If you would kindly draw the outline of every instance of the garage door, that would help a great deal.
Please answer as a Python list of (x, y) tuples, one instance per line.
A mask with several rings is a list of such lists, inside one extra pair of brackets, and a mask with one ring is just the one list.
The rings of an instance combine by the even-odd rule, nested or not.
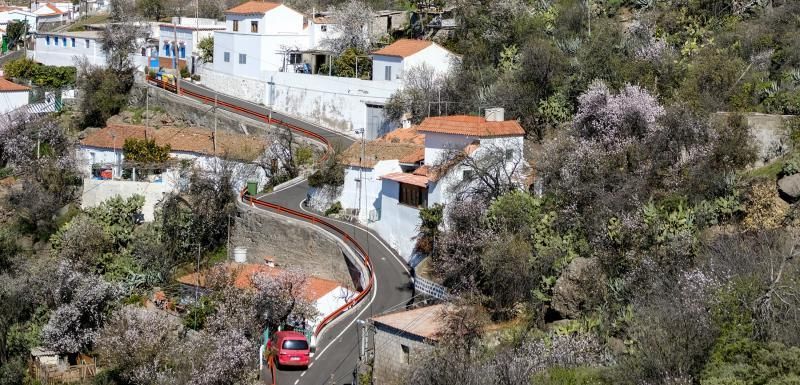
[(385, 116), (384, 107), (380, 105), (367, 104), (367, 120), (366, 139), (374, 139), (388, 133), (391, 129), (391, 125)]

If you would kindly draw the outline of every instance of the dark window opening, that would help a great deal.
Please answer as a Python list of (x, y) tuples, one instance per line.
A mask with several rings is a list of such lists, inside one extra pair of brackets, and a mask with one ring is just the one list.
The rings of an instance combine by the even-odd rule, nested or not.
[(399, 203), (402, 204), (415, 207), (427, 207), (427, 188), (417, 186), (403, 183), (400, 183), (400, 192)]

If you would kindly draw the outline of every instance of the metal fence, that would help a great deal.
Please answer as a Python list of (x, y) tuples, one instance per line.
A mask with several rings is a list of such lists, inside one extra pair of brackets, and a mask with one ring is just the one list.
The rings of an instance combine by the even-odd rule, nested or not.
[(427, 279), (418, 276), (414, 278), (414, 287), (416, 292), (419, 292), (441, 300), (445, 300), (450, 296), (445, 287)]

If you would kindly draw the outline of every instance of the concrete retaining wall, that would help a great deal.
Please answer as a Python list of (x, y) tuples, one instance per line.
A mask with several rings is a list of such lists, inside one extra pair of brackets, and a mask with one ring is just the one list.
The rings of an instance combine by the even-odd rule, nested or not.
[(267, 106), (273, 106), (276, 111), (313, 122), (355, 137), (355, 130), (368, 127), (368, 105), (383, 105), (400, 86), (397, 82), (377, 82), (352, 78), (348, 78), (281, 72), (267, 72), (264, 80), (233, 76), (213, 71), (207, 67), (200, 70), (201, 82), (207, 87), (229, 95)]
[(231, 234), (231, 247), (246, 247), (248, 262), (263, 263), (265, 257), (272, 259), (279, 268), (296, 267), (308, 274), (337, 281), (352, 287), (351, 268), (339, 243), (330, 235), (308, 224), (273, 214), (259, 212), (255, 210), (241, 211)]
[(145, 202), (142, 211), (144, 217), (144, 221), (152, 221), (154, 218), (155, 205), (162, 200), (165, 193), (171, 191), (171, 185), (168, 183), (158, 183), (110, 180), (100, 180), (85, 178), (83, 181), (83, 192), (81, 202), (81, 208), (88, 208), (97, 206), (105, 200), (118, 196), (126, 199), (138, 194), (145, 197)]

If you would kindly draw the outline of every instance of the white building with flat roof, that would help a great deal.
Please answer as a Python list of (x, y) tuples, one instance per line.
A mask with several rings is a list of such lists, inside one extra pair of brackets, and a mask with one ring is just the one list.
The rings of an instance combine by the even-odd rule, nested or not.
[(201, 55), (198, 46), (199, 42), (206, 38), (213, 37), (214, 31), (224, 31), (226, 27), (224, 22), (220, 22), (212, 19), (181, 18), (173, 17), (173, 23), (159, 23), (157, 36), (159, 41), (158, 46), (158, 56), (161, 60), (159, 61), (168, 63), (174, 59), (179, 62), (185, 63), (192, 72)]
[(85, 57), (90, 64), (103, 66), (106, 65), (106, 56), (101, 47), (100, 39), (102, 34), (97, 31), (84, 31), (80, 32), (58, 32), (36, 33), (33, 48), (27, 51), (27, 56), (31, 59), (46, 65), (65, 66), (75, 66), (75, 58)]

